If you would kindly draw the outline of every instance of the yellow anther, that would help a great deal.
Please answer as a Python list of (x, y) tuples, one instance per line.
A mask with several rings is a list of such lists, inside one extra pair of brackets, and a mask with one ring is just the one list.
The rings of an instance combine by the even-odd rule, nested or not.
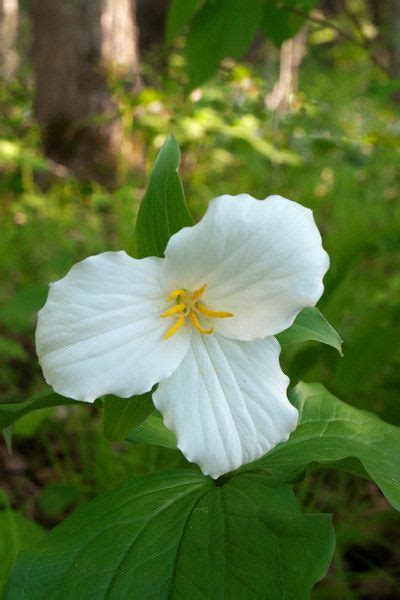
[(200, 302), (199, 300), (203, 295), (207, 288), (207, 284), (204, 284), (193, 292), (187, 289), (174, 289), (167, 299), (168, 303), (174, 300), (176, 304), (161, 314), (161, 317), (176, 317), (177, 319), (175, 323), (164, 336), (164, 339), (168, 339), (180, 330), (185, 323), (186, 316), (188, 316), (192, 325), (202, 334), (212, 334), (215, 330), (215, 326), (206, 327), (200, 322), (199, 317), (203, 320), (211, 318), (227, 318), (235, 316), (231, 313), (226, 311), (217, 311), (209, 308)]
[(216, 311), (208, 308), (202, 304), (201, 303), (197, 303), (196, 308), (199, 312), (206, 316), (213, 318), (226, 318), (235, 316), (232, 313), (224, 311)]
[(200, 323), (195, 312), (191, 311), (190, 310), (189, 316), (191, 321), (194, 326), (200, 333), (205, 334), (211, 334), (216, 330), (213, 326), (208, 329), (204, 328)]
[(186, 309), (186, 305), (183, 303), (179, 303), (161, 314), (161, 317), (169, 317), (175, 315), (175, 314), (184, 312)]
[(167, 339), (174, 335), (185, 323), (185, 315), (180, 315), (176, 322), (168, 331), (164, 336), (164, 339)]
[(192, 300), (195, 301), (199, 299), (204, 293), (207, 288), (207, 283), (205, 283), (205, 284), (196, 290), (191, 294)]
[(169, 302), (177, 298), (177, 297), (185, 294), (185, 290), (181, 289), (176, 289), (171, 293), (167, 299), (167, 302)]

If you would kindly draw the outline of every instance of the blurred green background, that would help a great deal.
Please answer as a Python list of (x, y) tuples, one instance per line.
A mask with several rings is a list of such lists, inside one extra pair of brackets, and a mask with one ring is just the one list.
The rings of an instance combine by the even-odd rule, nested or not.
[[(40, 11), (34, 3), (15, 2), (14, 23), (5, 22), (4, 1), (0, 21), (3, 33), (2, 60), (0, 155), (0, 402), (21, 402), (45, 387), (34, 349), (35, 314), (45, 301), (48, 282), (62, 277), (75, 262), (93, 253), (121, 249), (134, 254), (134, 220), (152, 162), (169, 132), (180, 142), (182, 156), (181, 173), (190, 210), (198, 220), (210, 199), (221, 194), (249, 193), (258, 198), (277, 193), (313, 208), (332, 262), (319, 308), (344, 338), (343, 359), (333, 349), (316, 344), (290, 347), (281, 360), (291, 380), (320, 381), (341, 399), (399, 425), (400, 355), (398, 351), (400, 331), (400, 114), (400, 21), (398, 1), (289, 2), (288, 15), (299, 19), (294, 23), (271, 18), (266, 36), (256, 33), (240, 59), (225, 58), (216, 73), (194, 88), (188, 79), (192, 69), (184, 28), (167, 46), (162, 43), (168, 2), (140, 2), (133, 13), (134, 57), (127, 64), (112, 57), (96, 67), (101, 51), (82, 68), (77, 90), (69, 98), (62, 80), (73, 76), (63, 64), (88, 59), (86, 54), (74, 55), (61, 44), (64, 26), (78, 36), (86, 34), (72, 13), (67, 24), (57, 21), (56, 4), (50, 9), (45, 0)], [(128, 477), (182, 462), (176, 452), (154, 447), (107, 442), (102, 432), (99, 409), (89, 407), (45, 409), (23, 417), (14, 427), (11, 455), (6, 447), (7, 431), (0, 449), (0, 587), (20, 546), (32, 543), (76, 507)], [(313, 592), (316, 599), (400, 598), (399, 520), (373, 484), (315, 468), (297, 488), (305, 509), (333, 512), (339, 544), (329, 576)], [(92, 85), (100, 101), (94, 113), (83, 105), (56, 118), (60, 106), (94, 90), (85, 90), (86, 72), (102, 80)], [(113, 0), (113, 10), (126, 10), (126, 0)], [(280, 48), (273, 44), (290, 33), (295, 35)]]

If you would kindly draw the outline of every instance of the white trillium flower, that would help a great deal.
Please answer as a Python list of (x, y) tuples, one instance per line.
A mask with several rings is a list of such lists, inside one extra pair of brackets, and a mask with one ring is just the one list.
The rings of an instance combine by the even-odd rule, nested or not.
[(286, 392), (289, 381), (279, 365), (280, 344), (273, 336), (289, 327), (302, 309), (316, 304), (323, 291), (322, 279), (330, 264), (310, 209), (279, 196), (271, 196), (261, 201), (243, 193), (237, 196), (225, 195), (212, 200), (204, 217), (197, 225), (183, 229), (170, 238), (163, 258), (133, 259), (124, 252), (107, 252), (90, 257), (75, 265), (64, 278), (51, 285), (46, 304), (39, 314), (36, 336), (37, 351), (46, 380), (61, 395), (89, 402), (108, 393), (125, 398), (146, 392), (159, 383), (152, 400), (163, 416), (165, 425), (175, 432), (180, 449), (188, 460), (199, 465), (204, 474), (216, 478), (260, 457), (281, 442), (286, 441), (297, 425), (298, 413), (288, 400)]

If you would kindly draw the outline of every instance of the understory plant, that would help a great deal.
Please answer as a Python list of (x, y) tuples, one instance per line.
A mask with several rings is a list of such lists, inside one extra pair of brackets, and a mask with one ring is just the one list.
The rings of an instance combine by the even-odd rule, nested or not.
[(1, 405), (0, 428), (6, 430), (21, 415), (43, 407), (96, 401), (102, 405), (104, 431), (111, 439), (175, 448), (187, 461), (183, 467), (135, 478), (78, 509), (39, 543), (20, 554), (4, 593), (7, 600), (54, 598), (133, 599), (170, 598), (299, 600), (309, 598), (312, 588), (327, 573), (336, 542), (330, 514), (303, 513), (292, 489), (313, 463), (350, 472), (375, 482), (395, 509), (400, 508), (400, 430), (371, 414), (343, 403), (319, 384), (291, 384), (278, 363), (281, 347), (313, 340), (341, 350), (341, 338), (315, 306), (323, 292), (323, 278), (330, 264), (311, 210), (277, 195), (259, 201), (246, 194), (215, 198), (200, 223), (194, 224), (187, 209), (178, 172), (180, 156), (176, 141), (170, 136), (159, 153), (137, 218), (135, 235), (137, 251), (135, 259), (120, 251), (92, 256), (74, 266), (64, 278), (51, 284), (46, 304), (39, 314), (36, 341), (38, 355), (49, 389), (20, 404)]

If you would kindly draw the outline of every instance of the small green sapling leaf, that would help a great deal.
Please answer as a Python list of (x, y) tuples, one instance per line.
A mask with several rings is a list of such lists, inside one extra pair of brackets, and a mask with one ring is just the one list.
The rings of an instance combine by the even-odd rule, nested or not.
[(18, 419), (29, 412), (49, 407), (67, 405), (82, 405), (83, 403), (67, 398), (56, 393), (49, 389), (43, 392), (38, 393), (23, 402), (13, 403), (0, 403), (0, 430), (5, 429)]
[(323, 343), (334, 348), (342, 355), (342, 340), (340, 336), (316, 307), (310, 307), (302, 310), (291, 327), (276, 336), (282, 346), (290, 344), (307, 342), (308, 341), (315, 341)]
[(141, 443), (160, 446), (172, 449), (176, 449), (177, 443), (175, 434), (170, 430), (164, 426), (162, 418), (159, 414), (151, 414), (144, 422), (137, 426), (126, 436), (126, 440), (133, 443)]
[(162, 257), (169, 238), (175, 233), (184, 227), (193, 225), (193, 220), (188, 211), (184, 197), (184, 193), (178, 170), (180, 159), (180, 152), (178, 144), (173, 137), (169, 136), (159, 152), (149, 179), (148, 185), (138, 213), (135, 230), (137, 257), (142, 258), (150, 256)]
[(103, 430), (106, 437), (111, 440), (116, 441), (122, 441), (130, 431), (147, 419), (154, 410), (154, 406), (151, 397), (151, 391), (142, 395), (134, 396), (130, 398), (121, 398), (114, 396), (106, 396), (103, 400)]

